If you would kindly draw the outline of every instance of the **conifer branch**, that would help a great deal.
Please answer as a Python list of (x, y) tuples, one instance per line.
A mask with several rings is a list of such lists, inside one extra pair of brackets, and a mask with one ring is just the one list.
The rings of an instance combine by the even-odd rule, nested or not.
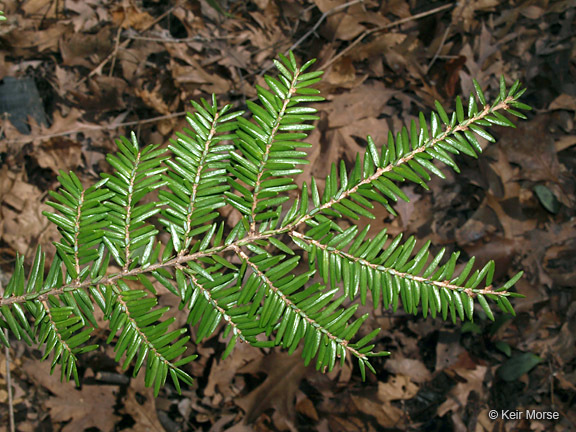
[(511, 102), (515, 101), (514, 97), (509, 97), (494, 106), (486, 105), (481, 112), (455, 127), (447, 126), (444, 132), (438, 136), (431, 139), (423, 145), (419, 146), (397, 160), (383, 167), (378, 168), (373, 174), (359, 182), (349, 189), (345, 190), (336, 197), (323, 204), (297, 219), (288, 226), (288, 231), (293, 228), (311, 219), (318, 213), (324, 210), (333, 208), (335, 204), (338, 204), (358, 191), (361, 186), (371, 184), (385, 173), (393, 171), (393, 169), (407, 163), (412, 160), (418, 155), (446, 140), (449, 136), (458, 132), (462, 132), (469, 131), (469, 126), (483, 119), (488, 115), (496, 111), (508, 109)]
[(211, 291), (203, 286), (195, 276), (196, 275), (190, 274), (188, 276), (192, 282), (194, 286), (200, 290), (202, 294), (212, 306), (216, 310), (219, 312), (222, 317), (233, 330), (234, 335), (235, 335), (239, 338), (241, 342), (249, 342), (249, 338), (245, 337), (241, 328), (235, 321), (233, 317), (229, 315), (227, 311), (224, 307), (220, 306), (217, 300), (212, 296)]
[[(292, 312), (298, 316), (303, 322), (319, 331), (326, 339), (327, 344), (337, 344), (343, 349), (337, 350), (333, 348), (334, 356), (328, 365), (330, 371), (333, 369), (335, 356), (345, 358), (344, 350), (348, 351), (362, 363), (368, 362), (368, 356), (354, 348), (347, 339), (344, 339), (330, 332), (328, 328), (321, 325), (318, 319), (313, 317), (299, 306), (286, 295), (274, 283), (269, 277), (260, 270), (258, 266), (254, 264), (246, 253), (237, 246), (233, 248), (235, 252), (246, 264), (250, 266), (257, 276), (265, 285), (269, 291), (265, 297), (275, 296), (282, 302), (287, 313)], [(319, 346), (324, 346), (320, 340), (314, 339), (314, 348), (305, 348), (304, 356), (308, 354), (307, 363), (314, 355)], [(319, 297), (331, 298), (334, 293), (330, 291), (325, 293)], [(318, 364), (323, 364), (320, 358)], [(283, 320), (288, 320), (284, 315)], [(338, 305), (339, 301), (334, 304)]]
[(450, 283), (448, 280), (437, 281), (429, 277), (423, 277), (412, 274), (408, 272), (401, 272), (391, 267), (387, 267), (373, 263), (368, 260), (361, 258), (340, 250), (332, 248), (327, 245), (308, 237), (300, 232), (294, 231), (287, 233), (292, 237), (299, 239), (310, 245), (320, 248), (330, 254), (334, 254), (353, 262), (357, 262), (376, 271), (385, 272), (393, 276), (409, 280), (434, 286), (438, 288), (444, 288), (460, 292), (464, 292), (470, 297), (475, 297), (479, 294), (491, 294), (505, 297), (509, 293), (495, 291), (491, 285), (481, 289), (464, 288), (460, 285)]
[(289, 87), (283, 98), (281, 107), (275, 119), (270, 132), (266, 135), (265, 149), (263, 153), (261, 162), (258, 166), (256, 179), (254, 187), (254, 196), (251, 208), (250, 221), (250, 232), (253, 233), (256, 229), (256, 210), (258, 206), (262, 180), (272, 147), (282, 121), (285, 115), (287, 107), (292, 97), (296, 91), (295, 87), (298, 81), (300, 71), (297, 67), (295, 70)]
[[(373, 371), (369, 358), (389, 353), (373, 351), (379, 328), (353, 342), (369, 315), (355, 316), (360, 303), (366, 304), (370, 292), (375, 309), (403, 307), (409, 313), (473, 320), (476, 303), (490, 320), (495, 318), (489, 300), (506, 313), (515, 313), (509, 299), (519, 295), (510, 291), (522, 273), (494, 288), (494, 261), (475, 271), (473, 257), (457, 273), (458, 251), (444, 259), (444, 249), (435, 255), (429, 254), (430, 241), (417, 251), (414, 237), (389, 239), (385, 229), (372, 235), (369, 225), (360, 231), (355, 224), (343, 229), (340, 219), (374, 218), (374, 204), (380, 204), (394, 216), (393, 201), (409, 199), (396, 184), (409, 181), (427, 188), (431, 173), (444, 177), (434, 160), (459, 170), (451, 155), (462, 153), (475, 157), (482, 149), (475, 135), (495, 141), (484, 128), (492, 125), (514, 126), (500, 111), (525, 119), (519, 111), (530, 108), (518, 101), (523, 92), (516, 81), (508, 90), (502, 77), (497, 99), (489, 105), (476, 81), (466, 109), (458, 96), (455, 111), (449, 116), (438, 101), (428, 123), (422, 114), (379, 149), (369, 136), (366, 153), (359, 154), (350, 172), (343, 161), (332, 166), (321, 193), (314, 177), (287, 207), (288, 192), (297, 188), (293, 177), (302, 172), (296, 165), (307, 163), (304, 140), (313, 126), (305, 122), (317, 120), (315, 109), (302, 104), (324, 100), (312, 86), (320, 80), (321, 71), (306, 72), (313, 60), (299, 66), (293, 54), (275, 61), (279, 77), (266, 76), (267, 89), (257, 86), (259, 103), (248, 102), (251, 121), (227, 105), (219, 110), (215, 97), (193, 104), (196, 113), (186, 116), (191, 128), (178, 133), (167, 148), (173, 155), (155, 145), (140, 146), (134, 135), (117, 141), (119, 153), (106, 156), (114, 171), (86, 189), (73, 173), (60, 173), (60, 191), (50, 193), (52, 207), (59, 213), (44, 213), (61, 234), (52, 263), (45, 269), (45, 254), (38, 248), (31, 267), (26, 275), (23, 257), (17, 256), (14, 272), (0, 300), (0, 342), (10, 345), (4, 331), (18, 339), (45, 344), (45, 357), (53, 353), (52, 369), (60, 363), (63, 378), (79, 380), (76, 361), (78, 355), (98, 348), (87, 343), (97, 322), (94, 316), (94, 304), (102, 310), (111, 330), (108, 343), (115, 341), (116, 361), (124, 356), (123, 367), (134, 364), (134, 373), (145, 368), (145, 383), (158, 394), (169, 374), (178, 391), (181, 383), (192, 384), (192, 379), (181, 367), (197, 356), (184, 354), (191, 336), (183, 336), (187, 329), (171, 329), (175, 318), (161, 320), (168, 308), (159, 308), (155, 281), (180, 298), (179, 308), (188, 310), (187, 324), (197, 327), (196, 342), (211, 336), (224, 323), (224, 338), (231, 334), (223, 356), (229, 355), (238, 340), (256, 347), (281, 346), (292, 353), (301, 344), (306, 365), (315, 358), (317, 369), (332, 370), (338, 357), (343, 364), (347, 355), (356, 358), (363, 378), (366, 367)], [(241, 213), (239, 223), (227, 230), (218, 210), (228, 204)], [(165, 245), (158, 241), (159, 230), (153, 222), (162, 224), (171, 238)], [(158, 189), (158, 201), (144, 200)], [(297, 271), (301, 261), (307, 262), (308, 271)], [(112, 263), (121, 269), (112, 274)], [(241, 263), (229, 259), (233, 253)]]
[[(203, 149), (199, 159), (198, 165), (194, 171), (194, 180), (191, 192), (189, 205), (187, 210), (186, 227), (183, 240), (185, 245), (189, 244), (190, 238), (190, 233), (192, 229), (192, 219), (198, 198), (198, 188), (200, 184), (200, 178), (206, 166), (206, 160), (209, 154), (214, 137), (216, 133), (216, 128), (218, 124), (220, 114), (216, 113), (211, 121), (208, 135), (205, 140)], [(185, 255), (187, 248), (182, 248), (179, 253), (180, 256)]]

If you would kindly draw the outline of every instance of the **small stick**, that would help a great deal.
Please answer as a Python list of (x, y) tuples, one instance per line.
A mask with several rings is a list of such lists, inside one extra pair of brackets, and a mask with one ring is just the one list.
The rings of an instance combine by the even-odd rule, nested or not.
[(6, 140), (6, 144), (26, 143), (38, 140), (43, 140), (61, 136), (65, 136), (85, 131), (108, 130), (114, 130), (123, 127), (145, 124), (172, 118), (180, 117), (188, 113), (185, 111), (175, 113), (146, 119), (120, 123), (116, 125), (106, 125), (98, 126), (98, 125), (82, 127), (72, 130), (57, 133), (42, 135), (20, 139)]
[(451, 22), (447, 27), (443, 35), (442, 39), (438, 48), (435, 53), (435, 54), (432, 59), (428, 65), (426, 69), (426, 74), (429, 74), (428, 73), (435, 62), (438, 58), (441, 51), (444, 45), (449, 32), (451, 28)]
[(289, 51), (293, 51), (296, 48), (307, 39), (310, 35), (314, 33), (323, 22), (326, 18), (348, 7), (358, 3), (361, 3), (365, 0), (354, 0), (335, 7), (326, 12), (324, 12), (320, 18), (312, 28), (307, 32), (286, 51), (287, 55)]
[[(73, 88), (77, 88), (81, 84), (89, 78), (96, 74), (100, 73), (105, 65), (111, 60), (115, 60), (118, 51), (127, 47), (127, 46), (131, 41), (131, 39), (126, 39), (120, 44), (118, 43), (120, 38), (120, 34), (122, 26), (120, 25), (118, 30), (115, 47), (113, 51), (95, 68), (86, 76), (80, 80), (75, 84)], [(170, 8), (149, 24), (145, 26), (142, 30), (142, 32), (145, 32), (155, 25), (176, 8), (180, 6), (181, 0), (176, 5)]]
[[(291, 51), (292, 51), (302, 44), (303, 42), (313, 34), (324, 21), (328, 17), (346, 8), (355, 4), (361, 3), (365, 0), (353, 0), (340, 5), (335, 7), (322, 14), (322, 15), (312, 28), (308, 31), (287, 50), (284, 54), (287, 55)], [(272, 64), (262, 70), (259, 74), (259, 76), (263, 76), (266, 72), (272, 68)]]
[(112, 77), (115, 66), (118, 51), (119, 47), (120, 37), (122, 29), (121, 25), (120, 27), (119, 25), (117, 32), (115, 40), (115, 44), (114, 49), (112, 55), (112, 61), (111, 66), (109, 72), (109, 77)]
[(452, 4), (448, 4), (428, 11), (417, 14), (410, 17), (404, 18), (394, 22), (365, 31), (353, 42), (342, 51), (326, 63), (321, 66), (321, 68), (326, 68), (333, 64), (337, 60), (361, 42), (365, 38), (371, 34), (391, 28), (405, 23), (429, 16), (450, 8), (454, 6)]

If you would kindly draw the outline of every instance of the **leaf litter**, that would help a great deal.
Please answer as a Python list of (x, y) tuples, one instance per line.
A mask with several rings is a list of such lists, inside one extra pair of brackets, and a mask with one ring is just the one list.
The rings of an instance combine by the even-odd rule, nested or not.
[[(494, 258), (501, 279), (523, 269), (526, 276), (518, 283), (517, 316), (500, 315), (493, 324), (481, 317), (461, 326), (375, 310), (369, 326), (384, 328), (380, 346), (393, 354), (375, 365), (378, 372), (363, 383), (350, 363), (326, 375), (304, 368), (298, 358), (275, 350), (267, 354), (240, 344), (228, 359), (220, 360), (225, 342), (216, 336), (197, 345), (200, 356), (189, 371), (199, 379), (180, 396), (167, 387), (155, 401), (138, 379), (108, 383), (95, 377), (122, 374), (106, 359), (107, 349), (79, 361), (88, 383), (78, 390), (49, 376), (33, 351), (15, 343), (11, 352), (11, 372), (18, 430), (203, 430), (207, 431), (338, 430), (568, 430), (576, 427), (575, 389), (576, 280), (575, 267), (576, 77), (574, 20), (576, 9), (570, 0), (533, 0), (513, 3), (490, 0), (445, 3), (410, 0), (371, 1), (317, 0), (164, 2), (155, 0), (113, 2), (109, 0), (15, 0), (3, 2), (8, 21), (0, 25), (0, 77), (33, 77), (39, 90), (49, 125), (29, 120), (30, 134), (22, 134), (11, 124), (9, 113), (3, 113), (0, 146), (0, 281), (6, 280), (16, 253), (27, 253), (40, 244), (48, 251), (57, 234), (41, 215), (48, 190), (56, 188), (58, 170), (74, 170), (86, 184), (107, 168), (103, 157), (114, 148), (114, 138), (133, 129), (142, 141), (163, 144), (184, 125), (190, 100), (216, 93), (220, 101), (242, 106), (255, 97), (251, 84), (264, 82), (260, 71), (270, 68), (273, 56), (292, 47), (299, 58), (317, 57), (326, 74), (319, 86), (328, 101), (317, 105), (321, 118), (310, 138), (310, 162), (297, 182), (326, 175), (331, 163), (343, 159), (349, 166), (366, 145), (365, 136), (370, 133), (379, 145), (385, 144), (389, 130), (397, 131), (420, 111), (429, 112), (436, 99), (450, 107), (455, 96), (470, 93), (475, 77), (490, 96), (497, 93), (500, 74), (509, 82), (519, 78), (528, 88), (525, 99), (537, 109), (514, 130), (495, 130), (497, 141), (476, 161), (462, 158), (459, 177), (444, 169), (448, 182), (432, 180), (430, 192), (408, 185), (402, 187), (412, 202), (398, 204), (398, 219), (383, 213), (372, 223), (393, 233), (404, 232), (477, 258), (478, 266)], [(493, 421), (488, 418), (489, 409), (553, 409), (561, 413), (558, 423), (535, 420)], [(0, 417), (8, 416), (5, 369), (0, 370)]]

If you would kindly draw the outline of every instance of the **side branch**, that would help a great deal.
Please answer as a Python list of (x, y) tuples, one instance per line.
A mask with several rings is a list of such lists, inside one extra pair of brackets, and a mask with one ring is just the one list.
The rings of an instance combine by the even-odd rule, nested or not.
[(251, 215), (250, 230), (252, 233), (256, 232), (256, 211), (259, 200), (258, 196), (259, 194), (262, 181), (262, 177), (265, 171), (265, 167), (268, 160), (273, 143), (287, 108), (292, 96), (296, 91), (295, 87), (300, 73), (299, 69), (296, 69), (289, 89), (283, 101), (282, 106), (277, 118), (276, 118), (272, 129), (268, 137), (268, 141), (265, 148), (261, 163), (259, 165), (259, 171), (255, 182), (254, 191), (254, 196), (251, 209)]
[(131, 262), (130, 259), (131, 250), (130, 249), (131, 227), (131, 219), (133, 204), (133, 194), (135, 182), (137, 174), (138, 167), (140, 163), (141, 156), (141, 152), (138, 151), (130, 177), (129, 182), (128, 194), (126, 198), (127, 203), (125, 207), (126, 209), (124, 236), (125, 246), (125, 257), (124, 270), (128, 270)]
[(464, 291), (468, 296), (473, 298), (480, 294), (485, 295), (489, 294), (491, 295), (506, 296), (508, 291), (494, 291), (491, 285), (481, 289), (476, 289), (466, 288), (458, 285), (452, 284), (448, 281), (438, 281), (404, 272), (398, 271), (392, 268), (385, 267), (355, 256), (343, 251), (332, 248), (297, 231), (293, 230), (288, 233), (291, 237), (297, 238), (310, 245), (312, 245), (329, 253), (337, 255), (349, 261), (357, 262), (362, 265), (371, 268), (376, 271), (385, 272), (393, 276), (411, 280), (416, 282), (434, 286), (438, 288), (446, 288), (455, 291)]
[[(210, 151), (211, 144), (216, 133), (216, 128), (218, 124), (219, 116), (221, 116), (217, 112), (214, 116), (209, 133), (205, 141), (204, 146), (195, 174), (190, 197), (190, 201), (187, 216), (187, 221), (183, 244), (187, 245), (190, 238), (190, 233), (192, 230), (192, 217), (194, 212), (197, 199), (197, 194), (201, 175), (206, 165), (206, 159)], [(179, 256), (185, 255), (187, 247), (185, 247), (179, 252)]]
[(224, 308), (222, 308), (212, 296), (209, 290), (204, 287), (193, 274), (187, 273), (187, 275), (195, 286), (202, 291), (203, 294), (212, 307), (218, 311), (222, 316), (222, 317), (232, 328), (234, 334), (238, 336), (241, 342), (248, 342), (242, 331), (227, 312)]
[(234, 246), (233, 249), (240, 258), (243, 259), (274, 294), (281, 298), (283, 303), (290, 308), (311, 326), (316, 328), (329, 339), (340, 345), (356, 357), (362, 360), (367, 360), (367, 356), (349, 345), (349, 341), (339, 338), (322, 326), (321, 326), (312, 318), (302, 310), (273, 284), (271, 280), (254, 264), (250, 260), (249, 256), (244, 252), (238, 246)]
[(479, 120), (481, 120), (492, 112), (508, 108), (508, 104), (514, 101), (514, 97), (509, 97), (492, 107), (487, 105), (478, 113), (461, 124), (454, 127), (448, 126), (446, 130), (435, 138), (431, 138), (427, 143), (413, 150), (393, 163), (388, 164), (387, 166), (378, 168), (374, 173), (359, 182), (351, 188), (342, 192), (338, 197), (330, 200), (298, 218), (283, 229), (283, 232), (291, 231), (299, 225), (311, 219), (317, 214), (324, 210), (332, 208), (336, 204), (356, 193), (361, 186), (372, 183), (385, 173), (391, 171), (397, 166), (402, 165), (413, 159), (419, 154), (433, 147), (440, 142), (444, 141), (450, 135), (456, 132), (462, 132), (468, 130), (469, 126)]

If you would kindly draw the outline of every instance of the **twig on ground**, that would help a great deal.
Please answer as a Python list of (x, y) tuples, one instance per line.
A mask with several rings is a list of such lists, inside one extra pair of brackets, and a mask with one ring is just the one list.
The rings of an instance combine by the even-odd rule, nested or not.
[(371, 29), (365, 31), (361, 34), (349, 45), (343, 50), (327, 62), (321, 65), (321, 68), (327, 68), (357, 45), (365, 38), (370, 35), (405, 23), (423, 18), (432, 15), (450, 8), (454, 6), (453, 4), (447, 4), (412, 16), (398, 20), (388, 24)]
[[(352, 0), (331, 9), (326, 12), (324, 12), (312, 28), (308, 31), (299, 39), (286, 50), (285, 54), (287, 55), (289, 51), (292, 51), (302, 44), (303, 42), (315, 32), (324, 21), (328, 17), (349, 7), (355, 4), (362, 3), (365, 1), (363, 0)], [(259, 74), (259, 76), (263, 76), (267, 71), (271, 69), (273, 65), (271, 64), (262, 70)]]
[(355, 4), (361, 3), (365, 0), (354, 0), (335, 7), (326, 12), (324, 12), (320, 18), (312, 28), (307, 32), (298, 40), (287, 50), (286, 55), (290, 51), (292, 51), (305, 41), (310, 35), (314, 33), (323, 22), (327, 18), (332, 15), (345, 9)]
[(122, 28), (123, 27), (119, 26), (117, 32), (115, 40), (115, 44), (114, 49), (112, 55), (112, 61), (108, 76), (112, 77), (116, 62), (120, 39)]
[(114, 130), (122, 127), (135, 126), (135, 125), (139, 126), (145, 124), (172, 118), (180, 117), (188, 113), (185, 111), (175, 113), (146, 119), (127, 122), (110, 125), (105, 125), (97, 126), (99, 125), (80, 127), (76, 129), (57, 133), (35, 136), (18, 139), (6, 140), (6, 144), (26, 143), (38, 140), (44, 140), (57, 137), (64, 136), (87, 131), (104, 130)]
[[(89, 78), (96, 74), (100, 74), (105, 65), (109, 63), (113, 59), (113, 64), (111, 68), (111, 74), (114, 67), (115, 60), (118, 50), (126, 48), (132, 39), (128, 39), (124, 40), (121, 44), (119, 42), (122, 26), (119, 26), (115, 46), (113, 51), (95, 68), (87, 75), (74, 84), (73, 88), (76, 88)], [(159, 22), (166, 16), (171, 13), (176, 8), (180, 6), (181, 0), (176, 4), (163, 13), (142, 29), (142, 33), (147, 31)]]
[(126, 47), (131, 41), (129, 38), (117, 46), (112, 53), (111, 53), (95, 68), (87, 75), (75, 83), (75, 84), (72, 88), (76, 88), (84, 82), (91, 77), (96, 74), (100, 74), (105, 65), (112, 59), (117, 51)]
[(428, 73), (435, 62), (438, 58), (447, 38), (448, 35), (451, 28), (451, 22), (447, 27), (444, 33), (440, 43), (432, 59), (427, 66), (425, 74), (429, 74)]

